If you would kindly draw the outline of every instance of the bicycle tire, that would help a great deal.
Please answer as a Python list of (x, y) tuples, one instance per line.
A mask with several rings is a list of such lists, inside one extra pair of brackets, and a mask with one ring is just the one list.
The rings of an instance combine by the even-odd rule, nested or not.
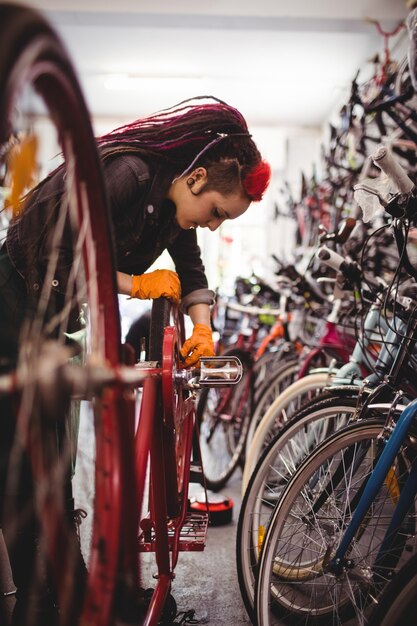
[(250, 477), (262, 453), (279, 429), (283, 427), (304, 405), (313, 400), (312, 396), (319, 394), (329, 382), (329, 373), (319, 373), (308, 375), (295, 381), (276, 398), (257, 424), (254, 417), (251, 422), (246, 444), (246, 453), (245, 464), (242, 481), (242, 494), (246, 490)]
[[(390, 519), (390, 512), (393, 508), (391, 483), (385, 482), (372, 503), (372, 509), (363, 524), (347, 554), (350, 563), (341, 576), (333, 575), (328, 565), (348, 523), (362, 486), (369, 476), (382, 445), (380, 434), (386, 421), (382, 417), (355, 423), (336, 433), (319, 446), (298, 469), (277, 503), (262, 549), (256, 586), (256, 610), (259, 626), (264, 626), (281, 623), (296, 624), (340, 624), (356, 615), (358, 621), (362, 620), (367, 607), (378, 598), (405, 546), (408, 537), (404, 534), (400, 553), (397, 546), (384, 579), (380, 565), (378, 585), (372, 584), (372, 578), (356, 575), (361, 570), (371, 569)], [(393, 467), (395, 485), (400, 484), (409, 467), (404, 451), (400, 451)], [(415, 510), (412, 514), (413, 532), (415, 531)], [(292, 540), (284, 536), (288, 529)], [(331, 473), (336, 469), (334, 481)], [(286, 530), (287, 520), (292, 520)]]
[[(321, 437), (331, 433), (342, 425), (346, 425), (350, 416), (354, 414), (358, 397), (351, 397), (329, 392), (322, 397), (313, 400), (297, 413), (292, 418), (275, 436), (263, 452), (257, 463), (245, 490), (238, 519), (236, 542), (236, 557), (239, 586), (246, 609), (250, 618), (254, 620), (254, 601), (256, 572), (258, 564), (258, 554), (263, 534), (268, 526), (273, 512), (273, 508), (279, 496), (279, 486), (276, 481), (279, 475), (283, 487), (289, 480), (297, 465), (301, 464), (309, 453), (321, 441)], [(300, 456), (295, 463), (294, 456), (298, 449)], [(327, 421), (329, 428), (324, 427)], [(319, 428), (314, 427), (315, 422)]]
[(163, 350), (164, 332), (165, 328), (170, 325), (171, 310), (172, 306), (169, 300), (165, 298), (160, 298), (153, 300), (152, 305), (150, 330), (149, 345), (149, 357), (151, 361), (156, 361), (161, 362)]
[[(205, 388), (200, 393), (196, 409), (196, 419), (198, 426), (201, 456), (204, 476), (207, 487), (213, 491), (217, 491), (224, 487), (242, 461), (252, 408), (252, 372), (250, 360), (246, 352), (234, 349), (224, 351), (224, 356), (236, 356), (241, 360), (243, 368), (243, 375), (241, 381), (235, 386), (228, 388)], [(222, 408), (227, 409), (228, 412), (218, 413)], [(236, 416), (236, 411), (242, 413)]]
[(400, 96), (405, 94), (413, 90), (413, 87), (411, 79), (408, 59), (409, 58), (405, 57), (399, 62), (394, 82), (394, 92), (396, 96)]
[(256, 400), (258, 392), (265, 383), (273, 377), (275, 373), (282, 365), (286, 361), (296, 358), (297, 354), (293, 345), (285, 341), (281, 340), (281, 342), (276, 345), (270, 350), (266, 351), (258, 358), (254, 358), (254, 395)]
[[(165, 462), (172, 479), (176, 474), (176, 481), (171, 482), (171, 487), (166, 486), (166, 498), (168, 505), (168, 514), (175, 518), (179, 501), (183, 496), (184, 464), (185, 460), (183, 447), (185, 442), (183, 428), (183, 393), (173, 382), (173, 369), (176, 365), (178, 357), (176, 353), (177, 343), (181, 339), (179, 326), (174, 319), (174, 312), (171, 302), (165, 298), (153, 299), (151, 317), (149, 351), (151, 361), (156, 361), (162, 369), (161, 379), (157, 384), (156, 415), (163, 416), (164, 427), (161, 437), (161, 447), (160, 454), (165, 456)], [(170, 360), (169, 367), (165, 360), (165, 357)], [(172, 453), (175, 447), (175, 459)]]
[(256, 393), (254, 400), (254, 410), (253, 417), (251, 421), (256, 426), (269, 407), (279, 394), (291, 384), (295, 381), (300, 368), (299, 359), (291, 356), (282, 360), (279, 368), (276, 368), (267, 381), (265, 381)]
[[(25, 321), (20, 350), (9, 367), (25, 364), (29, 371), (36, 371), (42, 350), (53, 341), (57, 348), (79, 353), (73, 360), (83, 358), (84, 350), (77, 347), (69, 320), (75, 310), (80, 317), (81, 303), (88, 302), (90, 354), (97, 364), (116, 366), (120, 363), (120, 329), (110, 229), (104, 183), (88, 112), (71, 60), (55, 31), (39, 13), (26, 7), (2, 3), (0, 12), (0, 143), (7, 141), (14, 122), (15, 107), (22, 89), (32, 87), (43, 101), (56, 130), (66, 163), (71, 169), (71, 180), (66, 182), (67, 209), (59, 208), (63, 223), (71, 230), (72, 276), (63, 290), (64, 305), (58, 316), (48, 317), (45, 312), (52, 303), (52, 289), (43, 290), (36, 309)], [(95, 399), (94, 416), (95, 452), (93, 477), (88, 478), (93, 491), (91, 537), (88, 548), (88, 567), (85, 571), (78, 555), (73, 521), (69, 520), (64, 491), (68, 481), (68, 456), (73, 453), (67, 440), (57, 433), (65, 427), (63, 417), (74, 404), (68, 389), (56, 378), (50, 405), (33, 392), (33, 385), (26, 385), (13, 402), (18, 405), (16, 412), (18, 427), (12, 426), (13, 433), (22, 427), (28, 436), (29, 448), (22, 447), (15, 437), (10, 458), (13, 466), (9, 476), (19, 471), (13, 463), (25, 461), (33, 478), (34, 525), (39, 526), (37, 544), (43, 559), (48, 559), (54, 588), (54, 601), (58, 603), (60, 624), (69, 626), (82, 622), (106, 626), (110, 623), (113, 606), (119, 554), (119, 532), (121, 520), (121, 477), (124, 473), (121, 445), (123, 427), (117, 418), (118, 392), (107, 389)], [(46, 263), (45, 276), (50, 276), (58, 264), (56, 252)], [(9, 514), (18, 525), (16, 498), (4, 513), (4, 522)], [(59, 248), (59, 232), (54, 230), (54, 251)], [(72, 225), (76, 222), (81, 229), (75, 233)], [(26, 615), (32, 625), (34, 617)], [(25, 567), (30, 568), (29, 555)]]
[[(179, 367), (178, 345), (183, 339), (183, 329), (181, 319), (169, 300), (165, 298), (154, 299), (152, 306), (149, 349), (150, 359), (159, 363), (162, 368), (162, 378), (161, 385), (157, 391), (158, 412), (164, 415), (164, 439), (161, 454), (172, 454), (173, 447), (175, 447), (175, 458), (165, 456), (165, 463), (170, 464), (173, 475), (176, 474), (177, 485), (171, 484), (171, 490), (167, 488), (166, 496), (168, 504), (168, 510), (173, 517), (178, 507), (188, 495), (185, 488), (189, 484), (186, 474), (187, 452), (186, 447), (189, 436), (189, 430), (194, 424), (194, 403), (183, 403), (186, 395), (180, 385), (174, 385), (174, 370)], [(163, 359), (168, 358), (169, 364)]]

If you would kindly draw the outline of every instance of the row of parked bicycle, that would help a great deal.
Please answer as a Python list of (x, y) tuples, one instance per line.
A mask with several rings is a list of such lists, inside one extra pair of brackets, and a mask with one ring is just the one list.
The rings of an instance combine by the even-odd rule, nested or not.
[(384, 128), (382, 144), (367, 155), (355, 177), (355, 199), (373, 213), (368, 225), (351, 217), (339, 221), (337, 230), (316, 227), (314, 245), (302, 248), (304, 256), (292, 266), (280, 265), (273, 288), (255, 277), (237, 280), (234, 299), (219, 298), (213, 319), (220, 336), (218, 351), (239, 356), (245, 368), (241, 382), (232, 388), (204, 389), (199, 398), (200, 445), (207, 484), (212, 489), (221, 489), (239, 465), (243, 469), (242, 502), (237, 531), (237, 566), (242, 597), (252, 622), (264, 626), (287, 624), (367, 624), (388, 626), (410, 623), (417, 596), (417, 420), (416, 346), (417, 336), (417, 272), (414, 237), (417, 211), (415, 120), (416, 114), (414, 91), (405, 105), (403, 96), (385, 96), (378, 107), (394, 120), (397, 109), (404, 114), (404, 105), (413, 111), (407, 122), (395, 121), (396, 128)]

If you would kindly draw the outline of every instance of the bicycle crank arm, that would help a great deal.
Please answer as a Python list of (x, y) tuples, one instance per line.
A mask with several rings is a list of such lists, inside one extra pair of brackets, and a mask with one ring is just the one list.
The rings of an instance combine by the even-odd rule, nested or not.
[(205, 357), (200, 359), (200, 373), (198, 386), (203, 387), (207, 387), (226, 386), (238, 384), (242, 378), (243, 370), (242, 364), (238, 357), (232, 356), (223, 357), (221, 356)]

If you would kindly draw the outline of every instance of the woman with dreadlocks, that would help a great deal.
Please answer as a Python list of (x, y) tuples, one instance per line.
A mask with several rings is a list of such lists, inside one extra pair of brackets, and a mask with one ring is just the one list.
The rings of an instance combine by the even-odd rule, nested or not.
[[(263, 161), (249, 133), (245, 120), (237, 110), (220, 101), (214, 100), (208, 104), (185, 102), (178, 107), (141, 120), (113, 131), (99, 140), (106, 173), (115, 232), (119, 292), (140, 298), (154, 298), (166, 296), (178, 301), (181, 293), (181, 310), (190, 315), (194, 325), (192, 337), (183, 345), (182, 352), (186, 366), (197, 364), (200, 357), (214, 355), (210, 326), (209, 305), (213, 303), (213, 292), (209, 291), (199, 251), (195, 229), (203, 226), (215, 231), (225, 219), (234, 219), (244, 213), (252, 200), (260, 200), (269, 180), (270, 167)], [(174, 261), (178, 275), (165, 269), (143, 274), (164, 249), (168, 250)], [(131, 231), (130, 224), (136, 224), (135, 230)], [(128, 237), (124, 236), (126, 227), (129, 233)]]
[[(185, 367), (197, 365), (200, 357), (214, 355), (210, 323), (210, 306), (213, 302), (213, 292), (209, 290), (197, 242), (196, 227), (205, 227), (215, 231), (225, 219), (236, 219), (245, 212), (252, 201), (260, 201), (270, 179), (270, 167), (262, 158), (249, 133), (246, 121), (236, 109), (215, 98), (197, 98), (119, 128), (97, 139), (107, 186), (115, 247), (118, 291), (134, 298), (152, 299), (164, 296), (180, 303), (181, 310), (190, 316), (194, 327), (192, 335), (184, 344), (181, 351)], [(35, 299), (40, 292), (53, 242), (45, 234), (65, 191), (64, 169), (59, 167), (36, 187), (27, 198), (19, 218), (10, 225), (0, 256), (0, 274), (7, 274), (7, 282), (0, 292), (0, 358), (10, 358), (19, 337), (18, 303), (26, 297)], [(13, 623), (22, 623), (20, 610), (27, 610), (27, 581), (28, 558), (35, 558), (37, 538), (35, 530), (28, 527), (20, 533), (19, 540), (9, 551), (15, 582), (19, 588)], [(64, 293), (71, 267), (71, 258), (58, 265), (52, 283), (58, 308), (60, 293)], [(166, 270), (146, 271), (166, 248), (175, 263), (176, 272)], [(8, 455), (6, 439), (0, 434), (0, 484), (3, 464)], [(32, 623), (53, 623), (52, 615), (42, 618), (39, 612), (39, 622), (33, 617)], [(71, 488), (69, 484), (67, 498), (70, 510), (72, 505)], [(54, 607), (45, 607), (44, 611), (54, 612)]]
[[(215, 231), (225, 219), (236, 219), (245, 212), (251, 202), (260, 200), (269, 182), (271, 168), (262, 158), (249, 133), (246, 122), (240, 112), (214, 97), (207, 103), (199, 103), (202, 96), (119, 128), (97, 140), (105, 171), (115, 242), (118, 289), (120, 293), (143, 299), (166, 297), (180, 303), (181, 310), (189, 315), (194, 325), (194, 332), (181, 349), (185, 367), (198, 364), (200, 356), (214, 355), (211, 335), (209, 306), (213, 303), (213, 292), (209, 290), (200, 255), (195, 229), (203, 226)], [(59, 170), (43, 182), (31, 196), (23, 214), (25, 218), (8, 230), (7, 249), (12, 264), (25, 277), (28, 289), (38, 288), (43, 278), (38, 258), (27, 259), (27, 251), (36, 247), (27, 245), (39, 229), (30, 218), (31, 213), (39, 225), (39, 217), (64, 189), (63, 172)], [(174, 261), (177, 273), (166, 270), (144, 273), (166, 248)]]

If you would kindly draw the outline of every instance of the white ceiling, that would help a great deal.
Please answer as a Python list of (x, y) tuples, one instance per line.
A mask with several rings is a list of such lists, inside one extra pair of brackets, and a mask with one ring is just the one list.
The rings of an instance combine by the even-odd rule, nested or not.
[(122, 118), (135, 118), (198, 94), (213, 94), (240, 108), (250, 124), (265, 125), (319, 126), (345, 92), (356, 71), (376, 52), (383, 50), (383, 41), (373, 26), (365, 21), (366, 16), (381, 20), (385, 28), (393, 28), (407, 13), (405, 0), (260, 0), (207, 0), (201, 4), (185, 0), (32, 0), (31, 5), (45, 12), (66, 43), (78, 71), (92, 114)]

